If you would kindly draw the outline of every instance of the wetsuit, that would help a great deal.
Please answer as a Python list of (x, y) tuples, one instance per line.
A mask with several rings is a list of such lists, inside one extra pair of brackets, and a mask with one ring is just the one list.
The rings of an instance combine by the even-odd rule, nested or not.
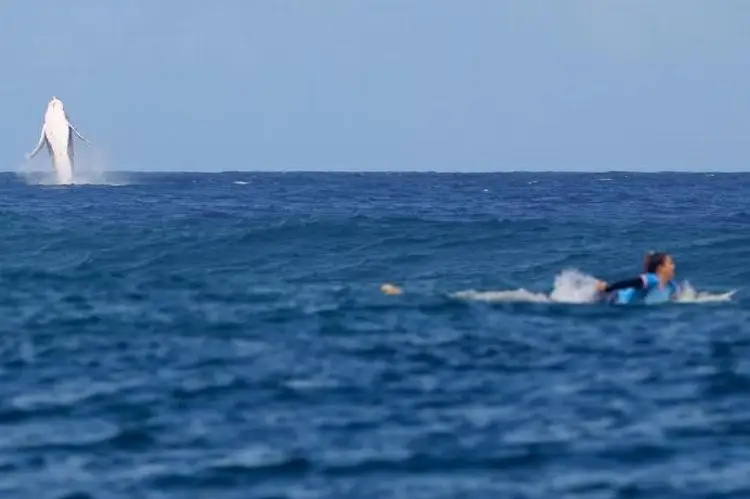
[(647, 303), (662, 303), (670, 301), (679, 291), (679, 286), (671, 280), (663, 287), (657, 275), (652, 273), (646, 273), (635, 278), (621, 281), (608, 285), (603, 292), (607, 294), (605, 301), (618, 304)]

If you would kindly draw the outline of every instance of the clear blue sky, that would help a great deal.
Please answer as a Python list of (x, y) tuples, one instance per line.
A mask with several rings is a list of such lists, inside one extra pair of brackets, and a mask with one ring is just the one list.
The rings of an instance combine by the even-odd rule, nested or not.
[(226, 170), (331, 169), (475, 171), (479, 170), (750, 169), (750, 0), (286, 0), (179, 0), (73, 0), (46, 2), (31, 0), (4, 3), (0, 8), (0, 113), (0, 168), (13, 171), (37, 142), (44, 107), (52, 94), (61, 98), (79, 130), (105, 152), (111, 168), (126, 170)]

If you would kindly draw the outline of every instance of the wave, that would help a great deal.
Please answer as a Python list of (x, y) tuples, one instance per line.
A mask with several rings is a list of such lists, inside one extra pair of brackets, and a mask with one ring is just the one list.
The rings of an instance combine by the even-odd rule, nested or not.
[[(574, 269), (569, 269), (562, 272), (555, 277), (553, 288), (550, 293), (534, 292), (523, 288), (512, 290), (488, 291), (466, 290), (453, 293), (452, 297), (462, 299), (478, 301), (497, 302), (557, 303), (574, 304), (591, 304), (597, 302), (595, 286), (597, 278)], [(680, 285), (680, 292), (676, 299), (677, 303), (695, 303), (730, 302), (737, 290), (720, 293), (713, 293), (696, 290), (687, 280)]]

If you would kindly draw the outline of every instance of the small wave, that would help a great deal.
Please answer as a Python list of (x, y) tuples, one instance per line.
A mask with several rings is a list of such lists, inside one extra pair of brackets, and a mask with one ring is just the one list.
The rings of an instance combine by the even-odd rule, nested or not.
[[(487, 291), (467, 290), (454, 293), (450, 296), (455, 298), (478, 301), (497, 302), (557, 303), (580, 304), (595, 303), (597, 294), (595, 288), (596, 278), (571, 268), (562, 272), (556, 276), (552, 292), (548, 294), (541, 292), (533, 292), (522, 288), (514, 290)], [(681, 286), (681, 290), (675, 301), (679, 303), (703, 303), (731, 301), (737, 290), (721, 293), (698, 292), (689, 282), (685, 281)]]

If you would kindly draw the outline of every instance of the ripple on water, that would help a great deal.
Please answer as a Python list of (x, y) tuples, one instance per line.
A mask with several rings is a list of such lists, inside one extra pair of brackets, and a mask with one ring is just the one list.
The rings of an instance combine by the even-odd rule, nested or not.
[[(147, 497), (170, 498), (510, 497), (655, 498), (749, 498), (749, 401), (750, 312), (743, 290), (747, 265), (741, 226), (749, 177), (715, 175), (705, 187), (696, 176), (609, 175), (604, 183), (599, 175), (304, 175), (242, 174), (238, 186), (236, 174), (147, 176), (129, 186), (42, 190), (0, 177), (4, 300), (0, 304), (0, 497), (74, 498)], [(731, 302), (626, 309), (550, 302), (556, 278), (568, 267), (609, 280), (637, 272), (642, 251), (662, 244), (667, 233), (681, 273), (699, 290), (718, 294), (737, 288)], [(378, 291), (385, 281), (402, 286), (405, 294), (387, 297)], [(685, 204), (690, 196), (705, 198), (706, 206)]]

